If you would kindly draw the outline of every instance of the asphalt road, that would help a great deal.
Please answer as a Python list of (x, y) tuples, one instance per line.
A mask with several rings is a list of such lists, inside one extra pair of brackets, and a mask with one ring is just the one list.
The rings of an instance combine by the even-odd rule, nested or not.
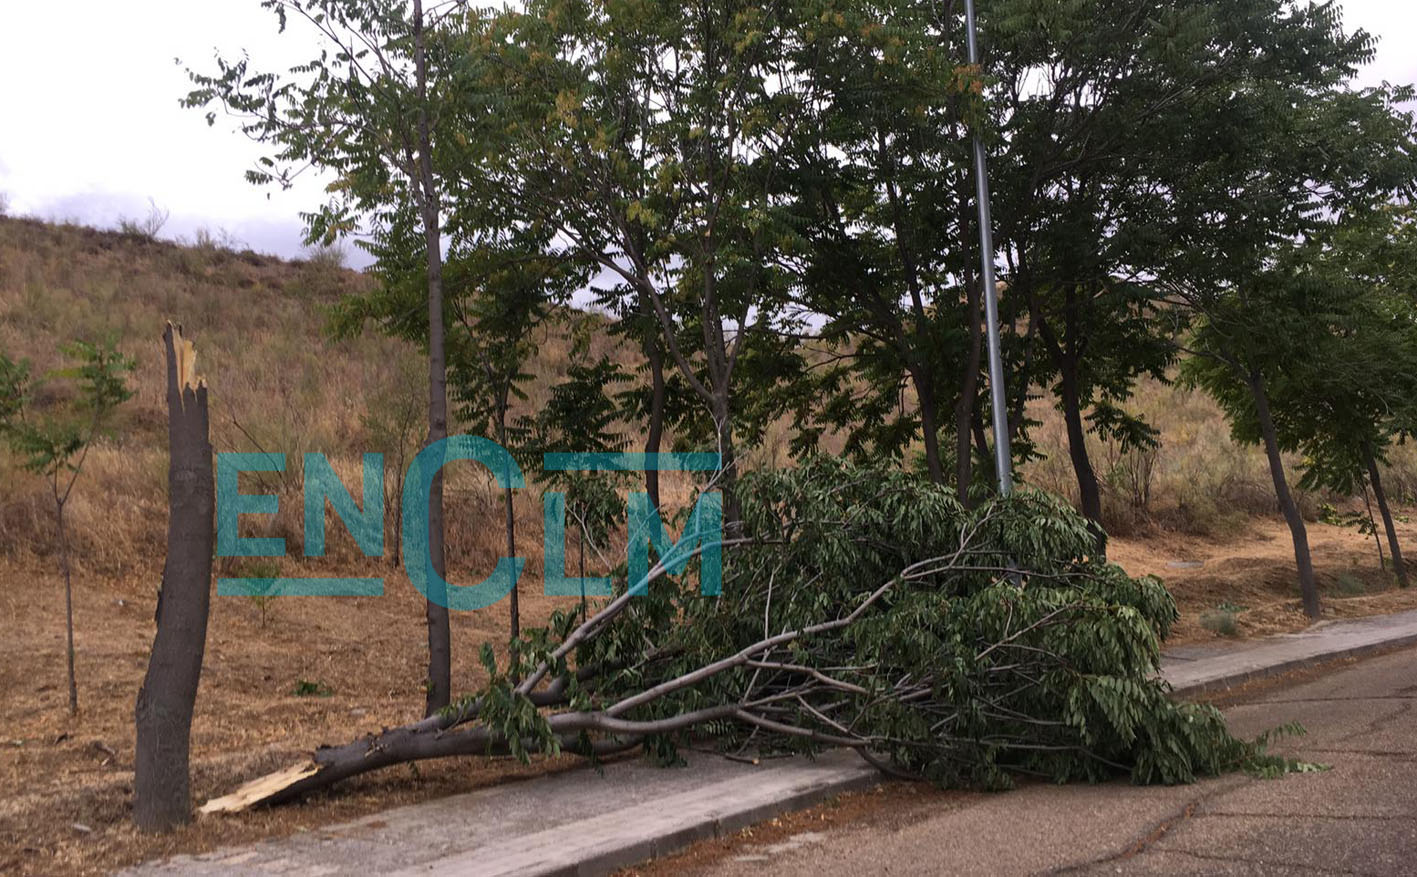
[(1278, 751), (1332, 766), (1328, 771), (1269, 780), (1232, 776), (1183, 787), (1031, 785), (1006, 794), (968, 796), (910, 814), (887, 825), (871, 824), (804, 833), (762, 844), (742, 843), (715, 861), (691, 863), (679, 873), (704, 877), (768, 874), (807, 877), (827, 875), (1010, 874), (1417, 874), (1417, 649), (1366, 660), (1308, 681), (1274, 686), (1225, 711), (1234, 731), (1248, 736), (1290, 720), (1303, 723), (1309, 735), (1280, 745)]

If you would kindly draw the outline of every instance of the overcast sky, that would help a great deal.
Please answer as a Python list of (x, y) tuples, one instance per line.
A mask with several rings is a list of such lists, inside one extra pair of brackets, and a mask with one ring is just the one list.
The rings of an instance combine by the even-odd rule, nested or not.
[[(260, 69), (279, 69), (312, 56), (314, 46), (297, 30), (280, 37), (273, 16), (255, 0), (73, 0), (59, 5), (4, 0), (0, 30), (0, 192), (8, 197), (10, 212), (111, 227), (120, 217), (141, 218), (148, 213), (150, 198), (172, 214), (162, 236), (191, 236), (198, 227), (223, 231), (253, 249), (289, 256), (300, 252), (300, 213), (322, 202), (320, 181), (305, 178), (290, 192), (252, 187), (242, 177), (260, 151), (221, 119), (209, 129), (201, 112), (177, 106), (189, 83), (175, 59), (209, 70), (215, 49), (230, 55), (247, 49)], [(1381, 37), (1377, 60), (1361, 75), (1364, 84), (1417, 82), (1417, 3), (1412, 0), (1342, 0), (1348, 28), (1361, 27)]]

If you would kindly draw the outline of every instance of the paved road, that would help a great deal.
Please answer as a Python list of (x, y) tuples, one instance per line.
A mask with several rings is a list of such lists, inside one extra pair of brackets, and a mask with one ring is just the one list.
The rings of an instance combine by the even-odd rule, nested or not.
[(1249, 734), (1296, 719), (1309, 730), (1308, 736), (1280, 747), (1284, 751), (1332, 766), (1331, 770), (1270, 781), (1231, 776), (1186, 787), (1141, 788), (1124, 785), (1085, 787), (1030, 786), (1008, 794), (972, 797), (951, 806), (928, 808), (901, 823), (805, 833), (770, 845), (743, 845), (719, 860), (680, 872), (706, 877), (764, 874), (811, 877), (834, 874), (1180, 874), (1417, 874), (1417, 649), (1370, 659), (1311, 681), (1272, 689), (1225, 711), (1236, 733)]

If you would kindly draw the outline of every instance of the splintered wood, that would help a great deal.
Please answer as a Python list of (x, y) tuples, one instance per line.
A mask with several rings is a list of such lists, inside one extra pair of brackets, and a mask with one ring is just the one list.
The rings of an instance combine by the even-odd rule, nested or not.
[(180, 390), (191, 389), (195, 390), (203, 383), (203, 379), (196, 373), (195, 364), (196, 354), (193, 342), (184, 338), (181, 325), (175, 326), (169, 322), (168, 326), (172, 330), (178, 376), (178, 386)]
[(199, 813), (204, 814), (227, 812), (239, 812), (270, 797), (283, 789), (319, 771), (319, 766), (312, 761), (306, 761), (255, 779), (241, 786), (230, 794), (210, 800), (200, 808)]

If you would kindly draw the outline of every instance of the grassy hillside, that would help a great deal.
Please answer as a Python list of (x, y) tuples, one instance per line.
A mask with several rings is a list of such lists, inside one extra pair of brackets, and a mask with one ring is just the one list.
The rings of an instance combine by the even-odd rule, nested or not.
[[(148, 564), (165, 539), (166, 425), (160, 334), (166, 319), (181, 324), (197, 345), (199, 370), (211, 387), (213, 446), (218, 451), (284, 452), (288, 457), (285, 477), (269, 476), (262, 485), (282, 493), (282, 511), (260, 535), (285, 536), (293, 556), (301, 549), (300, 458), (306, 450), (327, 453), (346, 482), (358, 484), (362, 452), (384, 452), (390, 488), (402, 444), (405, 458), (425, 433), (426, 361), (414, 346), (371, 334), (346, 343), (325, 336), (326, 309), (343, 294), (366, 287), (368, 278), (325, 261), (295, 262), (210, 246), (191, 247), (91, 228), (0, 218), (0, 347), (16, 358), (30, 358), (38, 375), (62, 365), (58, 345), (72, 339), (114, 338), (120, 350), (136, 359), (133, 400), (122, 407), (111, 437), (94, 450), (70, 507), (79, 557), (93, 571), (116, 575)], [(55, 550), (50, 502), (41, 480), (20, 470), (11, 456), (0, 452), (0, 557), (47, 556)], [(548, 388), (566, 369), (569, 346), (563, 325), (542, 329), (529, 397), (520, 407), (528, 412), (544, 401)], [(479, 539), (480, 531), (455, 526), (450, 547), (454, 562), (480, 562), (500, 554), (500, 541)], [(487, 484), (472, 466), (450, 469), (454, 501), (482, 498)], [(334, 558), (353, 561), (358, 557), (347, 535), (330, 547)], [(601, 336), (596, 345), (602, 350), (612, 342)]]
[[(335, 344), (322, 335), (323, 308), (368, 280), (323, 261), (296, 263), (211, 247), (187, 247), (85, 228), (0, 218), (0, 349), (32, 359), (39, 373), (57, 366), (60, 341), (109, 335), (137, 362), (135, 399), (123, 408), (114, 436), (94, 451), (69, 507), (75, 543), (76, 637), (81, 716), (71, 721), (65, 713), (62, 584), (57, 572), (52, 506), (41, 481), (0, 451), (0, 763), (0, 873), (96, 873), (96, 866), (268, 835), (496, 780), (518, 770), (472, 758), (418, 767), (359, 779), (337, 798), (232, 821), (203, 821), (168, 838), (139, 837), (126, 822), (132, 772), (132, 708), (152, 637), (155, 596), (164, 555), (166, 468), (160, 334), (165, 319), (183, 323), (198, 344), (198, 369), (210, 382), (214, 445), (218, 451), (282, 451), (290, 470), (262, 486), (281, 495), (281, 514), (248, 525), (247, 535), (284, 535), (293, 556), (276, 567), (287, 572), (386, 576), (385, 597), (278, 600), (264, 606), (244, 597), (214, 599), (206, 663), (194, 727), (194, 794), (204, 797), (294, 758), (298, 751), (411, 719), (421, 706), (425, 651), (422, 602), (396, 566), (363, 558), (342, 526), (330, 526), (328, 559), (301, 560), (300, 452), (328, 452), (346, 483), (357, 483), (360, 452), (385, 451), (391, 480), (400, 443), (410, 449), (422, 435), (423, 368), (418, 350), (377, 336)], [(1263, 456), (1231, 442), (1219, 411), (1204, 397), (1152, 383), (1142, 386), (1137, 404), (1161, 428), (1163, 447), (1154, 456), (1122, 455), (1100, 443), (1093, 448), (1114, 532), (1110, 554), (1132, 572), (1161, 574), (1182, 605), (1182, 639), (1302, 627), (1286, 530), (1276, 517)], [(1366, 614), (1414, 604), (1410, 592), (1394, 592), (1368, 538), (1316, 521), (1311, 533), (1329, 615)], [(449, 469), (450, 579), (479, 580), (503, 551), (498, 497), (479, 468), (459, 463)], [(505, 636), (506, 606), (453, 615), (454, 689), (467, 690), (482, 679), (476, 649)], [(518, 495), (519, 551), (529, 559), (521, 589), (525, 617), (534, 623), (557, 603), (541, 594), (541, 508), (533, 490)], [(1045, 458), (1023, 471), (1025, 480), (1066, 495), (1074, 490), (1060, 423), (1046, 399), (1033, 405)], [(530, 409), (568, 364), (563, 330), (552, 328), (539, 338)], [(1408, 503), (1417, 488), (1417, 462), (1406, 448), (1394, 457), (1389, 483)], [(748, 462), (785, 461), (789, 424), (780, 423)], [(623, 539), (586, 569), (595, 576), (623, 554)], [(690, 486), (666, 476), (666, 496), (684, 502)], [(255, 572), (223, 559), (220, 573)], [(1404, 522), (1402, 534), (1417, 545), (1417, 527)], [(1311, 514), (1323, 497), (1304, 498)]]
[[(38, 373), (59, 366), (58, 344), (69, 339), (111, 337), (137, 361), (136, 398), (123, 409), (113, 440), (99, 448), (73, 508), (82, 554), (99, 569), (118, 572), (148, 553), (164, 530), (150, 510), (161, 507), (165, 480), (162, 444), (165, 440), (159, 337), (164, 320), (180, 321), (199, 346), (199, 370), (212, 385), (213, 443), (221, 451), (282, 450), (292, 459), (308, 449), (328, 452), (355, 476), (357, 454), (373, 449), (395, 456), (400, 432), (417, 441), (426, 382), (420, 353), (409, 345), (371, 334), (351, 342), (333, 342), (324, 335), (324, 310), (343, 293), (364, 288), (368, 278), (322, 260), (297, 263), (209, 246), (186, 246), (84, 227), (0, 218), (0, 349), (32, 360)], [(1206, 536), (1232, 531), (1245, 516), (1271, 514), (1274, 504), (1266, 463), (1258, 448), (1235, 445), (1217, 406), (1203, 395), (1148, 381), (1141, 386), (1134, 406), (1161, 429), (1162, 447), (1154, 453), (1125, 453), (1094, 438), (1091, 457), (1104, 486), (1109, 528), (1122, 536), (1160, 529)], [(0, 478), (5, 498), (0, 510), (0, 551), (46, 553), (53, 547), (39, 483), (0, 454)], [(1046, 457), (1025, 467), (1021, 479), (1067, 497), (1076, 493), (1061, 420), (1046, 397), (1033, 401), (1029, 415), (1042, 422), (1035, 435)], [(568, 347), (563, 328), (542, 330), (527, 411), (537, 407), (552, 380), (565, 372)], [(1390, 491), (1403, 502), (1417, 497), (1417, 448), (1397, 448), (1387, 478)], [(785, 461), (789, 424), (771, 430), (766, 445), (749, 452), (749, 462)], [(277, 521), (278, 534), (299, 540), (298, 520)], [(1311, 518), (1324, 497), (1302, 497)], [(298, 491), (298, 470), (284, 479)]]

